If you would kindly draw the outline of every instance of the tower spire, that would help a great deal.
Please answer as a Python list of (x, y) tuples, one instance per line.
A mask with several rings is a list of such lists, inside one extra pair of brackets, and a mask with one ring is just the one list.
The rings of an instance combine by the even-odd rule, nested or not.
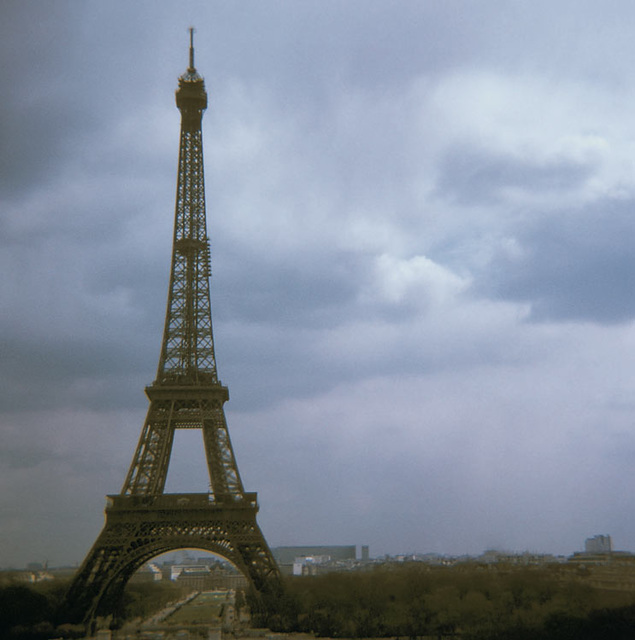
[(189, 66), (188, 71), (192, 72), (195, 71), (194, 58), (194, 47), (193, 42), (194, 26), (189, 28), (190, 35), (190, 39), (189, 60)]

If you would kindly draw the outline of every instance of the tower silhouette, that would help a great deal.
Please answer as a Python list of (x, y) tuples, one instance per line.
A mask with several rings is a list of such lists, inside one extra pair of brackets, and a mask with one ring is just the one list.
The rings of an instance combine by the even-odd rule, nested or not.
[[(180, 548), (197, 548), (218, 554), (230, 561), (243, 573), (257, 591), (276, 591), (280, 584), (279, 570), (256, 521), (257, 493), (245, 493), (233, 452), (223, 408), (229, 398), (228, 389), (218, 380), (213, 340), (209, 282), (210, 272), (210, 251), (206, 225), (201, 121), (208, 100), (204, 82), (194, 66), (193, 29), (190, 33), (189, 67), (179, 79), (175, 102), (181, 113), (181, 127), (171, 273), (163, 339), (156, 379), (145, 391), (150, 403), (138, 445), (120, 494), (107, 496), (105, 525), (76, 575), (66, 596), (64, 613), (67, 620), (89, 622), (97, 617), (115, 613), (127, 582), (134, 572), (154, 556)], [(164, 491), (175, 429), (202, 429), (210, 483), (208, 493), (165, 494)]]

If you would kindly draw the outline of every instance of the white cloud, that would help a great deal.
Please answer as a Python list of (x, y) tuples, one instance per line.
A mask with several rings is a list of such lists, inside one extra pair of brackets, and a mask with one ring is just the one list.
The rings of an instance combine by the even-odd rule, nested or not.
[[(604, 195), (633, 191), (632, 155), (635, 150), (635, 120), (628, 106), (633, 100), (632, 90), (614, 87), (608, 92), (605, 87), (592, 82), (574, 81), (551, 75), (501, 74), (486, 70), (471, 69), (458, 72), (440, 80), (433, 90), (431, 101), (435, 109), (435, 120), (443, 129), (445, 143), (472, 146), (492, 154), (537, 166), (552, 167), (555, 173), (559, 164), (578, 165), (592, 170), (592, 178), (555, 198), (553, 193), (508, 191), (505, 195), (510, 204), (539, 204), (550, 209), (562, 206), (581, 205)], [(424, 92), (430, 91), (426, 82)]]
[(469, 284), (449, 271), (424, 256), (416, 256), (406, 259), (400, 259), (383, 253), (374, 260), (374, 278), (367, 286), (366, 292), (361, 297), (362, 303), (368, 299), (372, 303), (375, 296), (381, 302), (397, 305), (405, 301), (410, 301), (426, 309), (428, 300), (436, 306), (464, 291)]

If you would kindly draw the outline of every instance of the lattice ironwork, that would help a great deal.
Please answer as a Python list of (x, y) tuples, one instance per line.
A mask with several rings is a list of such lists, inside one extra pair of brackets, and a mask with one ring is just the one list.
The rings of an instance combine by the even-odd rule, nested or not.
[(194, 547), (220, 555), (232, 562), (252, 583), (260, 591), (279, 588), (279, 574), (278, 569), (256, 521), (256, 493), (247, 493), (242, 503), (215, 501), (207, 494), (174, 494), (140, 499), (130, 496), (109, 496), (109, 504), (106, 509), (107, 523), (88, 556), (67, 596), (68, 607), (67, 614), (71, 618), (89, 620), (115, 612), (127, 581), (134, 572), (154, 556), (177, 549)]
[[(245, 493), (237, 467), (223, 408), (230, 395), (218, 378), (215, 359), (210, 298), (210, 252), (206, 224), (201, 120), (208, 101), (203, 79), (195, 69), (193, 44), (190, 40), (190, 66), (180, 79), (175, 101), (182, 115), (171, 273), (163, 339), (156, 379), (146, 390), (150, 403), (137, 448), (120, 494), (109, 497), (104, 528), (79, 570), (67, 595), (65, 617), (69, 620), (90, 622), (96, 616), (114, 613), (127, 582), (133, 573), (152, 557), (179, 548), (194, 547), (219, 554), (235, 564), (258, 590), (280, 590), (280, 573), (256, 520), (258, 508), (256, 493)], [(202, 430), (210, 483), (209, 492), (204, 494), (164, 494), (175, 429), (193, 429)]]

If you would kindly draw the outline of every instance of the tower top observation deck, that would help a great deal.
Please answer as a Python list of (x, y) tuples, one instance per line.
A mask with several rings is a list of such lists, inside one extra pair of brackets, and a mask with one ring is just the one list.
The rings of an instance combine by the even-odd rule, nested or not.
[(182, 112), (183, 123), (192, 127), (196, 127), (200, 126), (203, 111), (207, 108), (207, 95), (203, 78), (197, 71), (194, 64), (194, 48), (193, 39), (194, 29), (190, 27), (189, 65), (185, 73), (178, 78), (179, 86), (176, 92), (176, 102), (178, 109)]

